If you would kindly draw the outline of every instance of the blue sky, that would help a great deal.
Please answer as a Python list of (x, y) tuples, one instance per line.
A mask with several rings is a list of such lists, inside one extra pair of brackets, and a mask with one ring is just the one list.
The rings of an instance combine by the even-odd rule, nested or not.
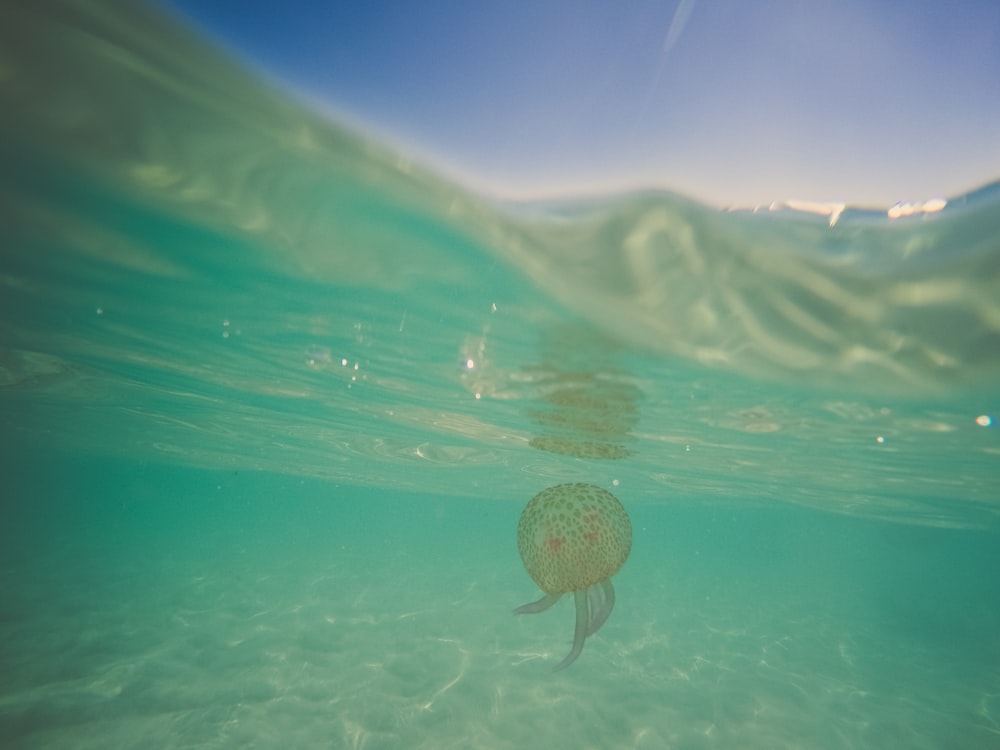
[(692, 0), (431, 0), (346, 2), (341, 0), (161, 0), (248, 62), (337, 115), (473, 186), (516, 198), (599, 192), (633, 186), (670, 188), (717, 205), (764, 203), (788, 198), (884, 206), (900, 201), (952, 196), (1000, 177), (1000, 3), (995, 0)]

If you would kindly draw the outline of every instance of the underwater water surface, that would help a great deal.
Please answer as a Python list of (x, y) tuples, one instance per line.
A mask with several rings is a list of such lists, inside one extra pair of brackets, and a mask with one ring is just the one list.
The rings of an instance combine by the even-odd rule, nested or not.
[[(792, 211), (726, 212), (660, 191), (516, 206), (489, 200), (311, 112), (145, 5), (50, 2), (0, 8), (0, 441), (0, 745), (13, 748), (204, 747), (458, 748), (993, 748), (1000, 744), (1000, 386), (1000, 186), (988, 185), (911, 216), (850, 208), (831, 216)], [(579, 481), (613, 493), (631, 517), (631, 553), (614, 578), (615, 608), (569, 668), (553, 673), (574, 640), (572, 596), (536, 616), (514, 617), (512, 609), (541, 595), (518, 556), (518, 522), (527, 501), (549, 487)]]

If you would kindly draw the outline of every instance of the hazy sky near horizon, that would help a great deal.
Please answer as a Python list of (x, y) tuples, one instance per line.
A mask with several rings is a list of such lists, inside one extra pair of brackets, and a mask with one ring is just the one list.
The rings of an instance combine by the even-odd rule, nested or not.
[(715, 204), (754, 204), (786, 199), (843, 201), (873, 206), (958, 194), (1000, 178), (1000, 2), (993, 0), (688, 0), (612, 2), (608, 0), (426, 0), (419, 2), (316, 0), (160, 0), (259, 70), (405, 151), (474, 186), (520, 198), (654, 186), (672, 189)]

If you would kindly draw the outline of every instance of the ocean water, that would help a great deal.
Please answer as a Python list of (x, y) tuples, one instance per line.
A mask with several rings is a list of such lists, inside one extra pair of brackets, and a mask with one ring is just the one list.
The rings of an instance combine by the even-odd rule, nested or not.
[[(723, 211), (660, 191), (517, 206), (492, 201), (314, 113), (146, 6), (51, 1), (0, 6), (0, 716), (3, 748), (1000, 748), (1000, 374), (1000, 188), (996, 183), (951, 198), (943, 210), (900, 217), (851, 207), (834, 217), (793, 210)], [(534, 494), (563, 482), (589, 482), (615, 493), (633, 519), (632, 555), (615, 579), (617, 608), (569, 670), (551, 671), (571, 647), (574, 613), (568, 600), (541, 614), (515, 618), (512, 609), (540, 595), (518, 558), (519, 513)]]

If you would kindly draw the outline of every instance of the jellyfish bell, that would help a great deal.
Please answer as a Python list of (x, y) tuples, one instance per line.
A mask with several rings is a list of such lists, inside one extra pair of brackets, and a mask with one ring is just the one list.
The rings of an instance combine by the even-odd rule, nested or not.
[(564, 669), (574, 662), (581, 652), (586, 638), (594, 633), (604, 624), (614, 607), (615, 595), (611, 580), (627, 559), (631, 546), (631, 523), (623, 506), (611, 493), (597, 486), (583, 483), (574, 483), (550, 487), (534, 497), (523, 510), (518, 527), (518, 548), (526, 570), (545, 595), (539, 600), (516, 608), (515, 614), (531, 614), (547, 610), (566, 593), (573, 592), (576, 606), (576, 626), (572, 650), (554, 669)]

